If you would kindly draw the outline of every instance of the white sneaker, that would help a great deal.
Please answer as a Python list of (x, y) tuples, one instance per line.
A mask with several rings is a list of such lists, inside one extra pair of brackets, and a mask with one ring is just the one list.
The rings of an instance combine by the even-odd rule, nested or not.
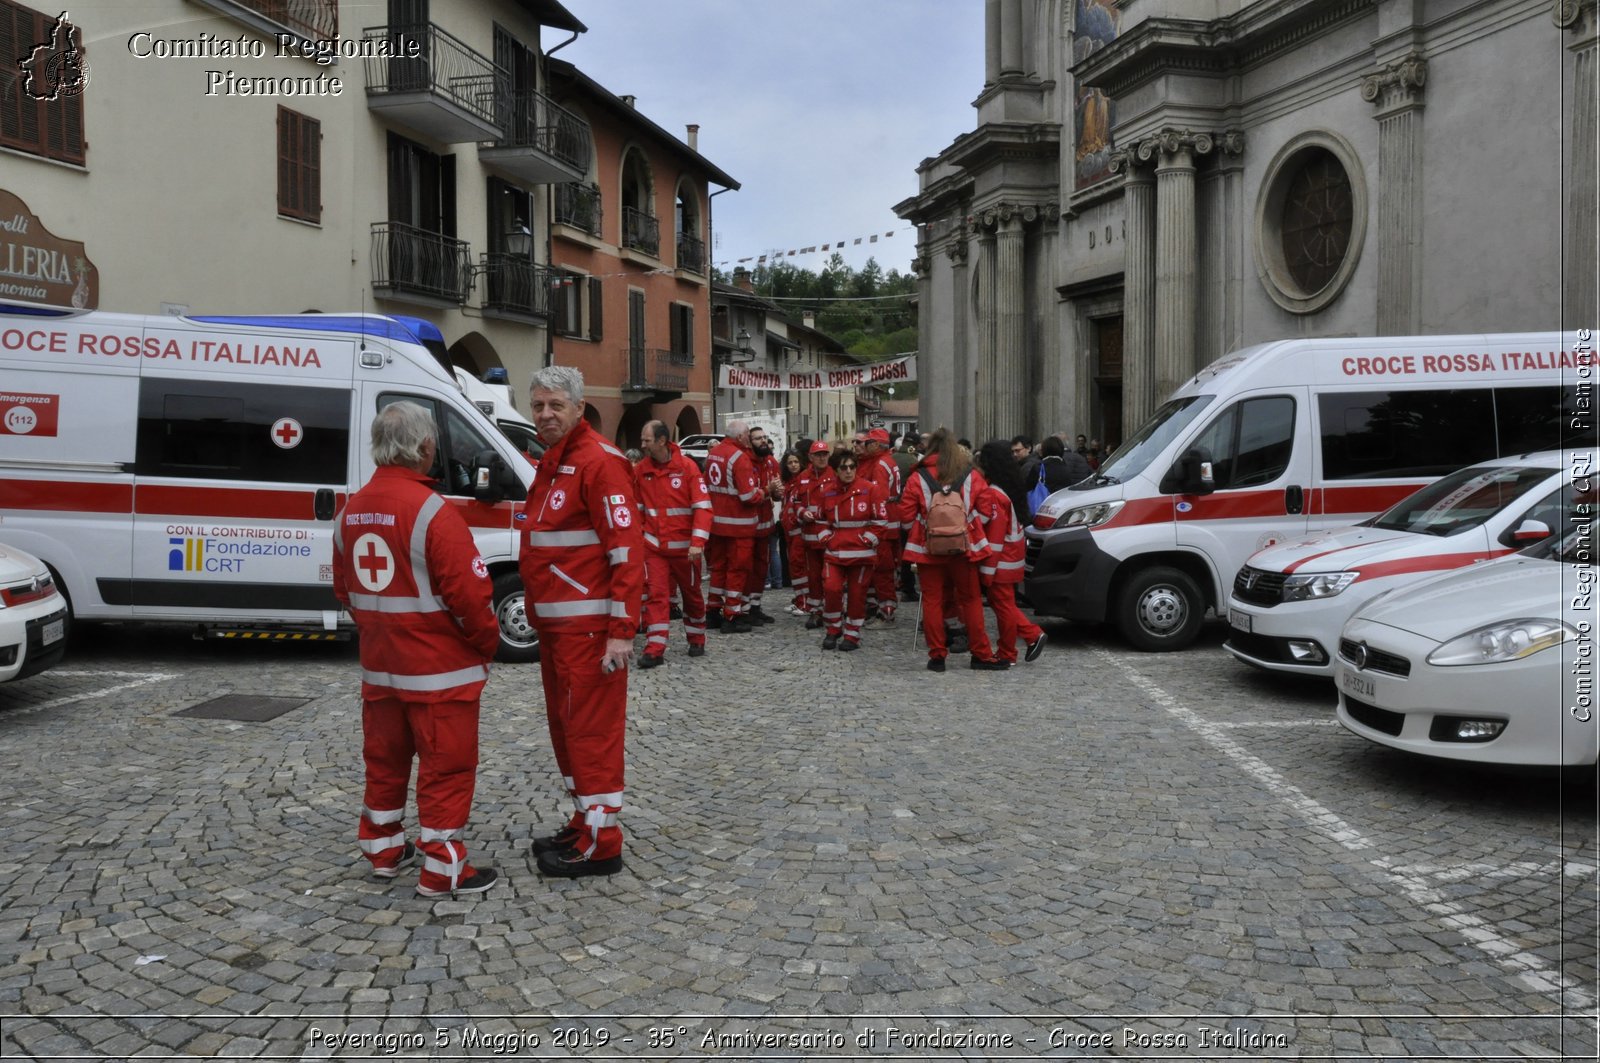
[(785, 610), (789, 615), (798, 616), (807, 616), (810, 614), (804, 609), (791, 603)]

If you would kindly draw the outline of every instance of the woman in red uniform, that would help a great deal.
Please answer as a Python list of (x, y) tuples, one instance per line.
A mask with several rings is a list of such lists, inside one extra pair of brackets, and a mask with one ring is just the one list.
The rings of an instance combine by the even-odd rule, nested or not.
[(826, 633), (822, 649), (858, 650), (868, 594), (880, 541), (885, 540), (888, 527), (887, 493), (882, 485), (858, 476), (858, 458), (848, 450), (835, 450), (828, 461), (838, 483), (823, 497), (821, 530), (818, 537), (824, 545), (823, 590)]
[(981, 447), (977, 456), (978, 467), (990, 480), (990, 485), (974, 499), (974, 511), (983, 528), (983, 540), (968, 554), (978, 563), (980, 582), (997, 622), (997, 659), (1009, 666), (1016, 663), (1018, 637), (1027, 643), (1025, 660), (1032, 663), (1042, 651), (1046, 640), (1045, 633), (1022, 613), (1016, 604), (1015, 587), (1024, 578), (1025, 540), (1010, 490), (1020, 486), (1019, 472), (1008, 442), (992, 439)]

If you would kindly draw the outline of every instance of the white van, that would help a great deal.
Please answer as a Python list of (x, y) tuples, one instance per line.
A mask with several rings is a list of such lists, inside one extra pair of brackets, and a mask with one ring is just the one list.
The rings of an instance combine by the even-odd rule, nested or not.
[[(1171, 396), (1089, 479), (1048, 497), (1028, 530), (1026, 594), (1035, 613), (1091, 622), (1113, 621), (1132, 644), (1144, 650), (1176, 650), (1193, 642), (1207, 609), (1225, 610), (1231, 580), (1250, 555), (1271, 545), (1371, 517), (1446, 473), (1489, 458), (1558, 447), (1580, 404), (1579, 373), (1593, 374), (1594, 356), (1589, 332), (1290, 340), (1248, 347), (1210, 364)], [(1591, 391), (1580, 399), (1590, 424)]]
[(1353, 613), (1377, 595), (1421, 581), (1430, 576), (1509, 554), (1562, 530), (1564, 507), (1571, 507), (1575, 490), (1569, 471), (1579, 467), (1599, 471), (1594, 451), (1548, 451), (1485, 462), (1447, 475), (1366, 522), (1272, 547), (1251, 556), (1235, 577), (1226, 614), (1231, 630), (1224, 648), (1241, 661), (1261, 668), (1332, 677), (1340, 630)]
[(141, 316), (0, 306), (0, 516), (7, 540), (46, 562), (79, 620), (184, 621), (211, 636), (339, 637), (351, 630), (332, 593), (332, 536), (335, 515), (373, 473), (368, 430), (375, 413), (390, 401), (412, 400), (431, 410), (440, 431), (438, 488), (465, 518), (493, 575), (503, 660), (536, 660), (537, 641), (523, 607), (512, 512), (533, 477), (532, 466), (463, 393), (425, 342), (438, 329), (420, 320), (362, 315), (215, 317)]
[(524, 455), (536, 460), (546, 448), (538, 439), (536, 426), (516, 408), (514, 398), (504, 376), (504, 370), (490, 370), (490, 374), (499, 374), (497, 378), (479, 379), (464, 368), (457, 366), (452, 368), (454, 379), (468, 400), (478, 407)]

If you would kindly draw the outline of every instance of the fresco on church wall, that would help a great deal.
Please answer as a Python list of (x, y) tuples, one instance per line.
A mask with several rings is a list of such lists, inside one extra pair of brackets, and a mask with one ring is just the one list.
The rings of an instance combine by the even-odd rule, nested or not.
[[(1111, 131), (1115, 104), (1099, 90), (1079, 88), (1075, 103), (1075, 190), (1082, 190), (1110, 176)], [(1073, 46), (1075, 64), (1113, 42), (1118, 37), (1121, 15), (1117, 0), (1076, 0), (1076, 12)]]

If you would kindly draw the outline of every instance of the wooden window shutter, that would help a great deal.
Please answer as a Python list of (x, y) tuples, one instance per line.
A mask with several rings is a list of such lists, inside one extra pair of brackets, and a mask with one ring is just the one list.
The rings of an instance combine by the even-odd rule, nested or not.
[(278, 210), (281, 215), (314, 222), (320, 222), (320, 121), (280, 106), (278, 113)]
[(588, 281), (589, 307), (589, 339), (597, 341), (602, 339), (602, 326), (603, 318), (601, 293), (602, 289), (602, 281), (600, 277), (589, 277)]

